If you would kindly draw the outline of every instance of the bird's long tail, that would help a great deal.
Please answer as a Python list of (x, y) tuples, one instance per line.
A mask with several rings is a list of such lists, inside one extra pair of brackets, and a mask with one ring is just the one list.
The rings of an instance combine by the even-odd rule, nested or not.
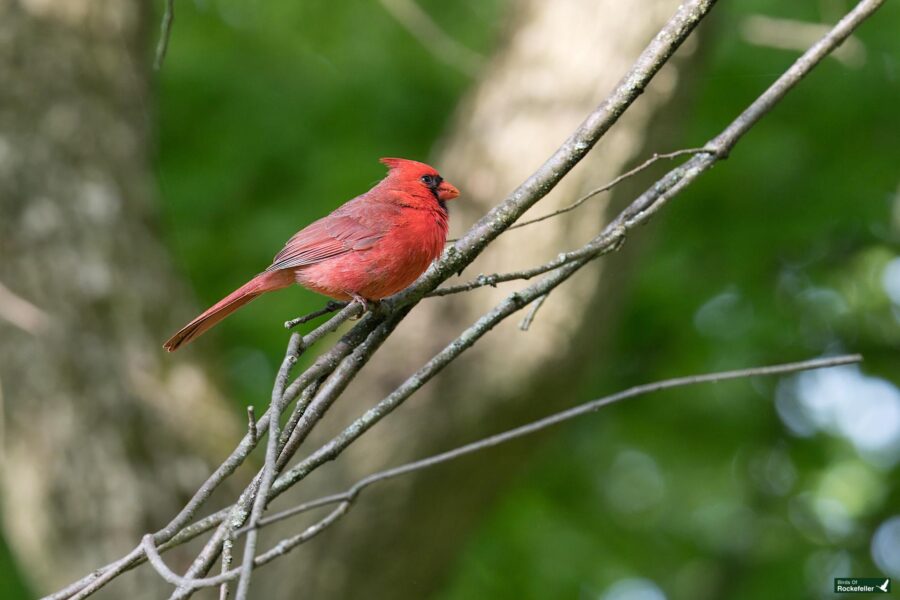
[(289, 269), (261, 273), (202, 313), (171, 337), (163, 346), (167, 351), (172, 352), (207, 331), (230, 314), (263, 293), (286, 287), (295, 282), (293, 274)]

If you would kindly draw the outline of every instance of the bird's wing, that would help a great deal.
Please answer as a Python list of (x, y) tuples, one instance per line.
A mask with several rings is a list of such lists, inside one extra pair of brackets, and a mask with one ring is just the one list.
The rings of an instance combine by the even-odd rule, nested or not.
[(329, 215), (311, 224), (294, 235), (275, 257), (271, 266), (265, 271), (272, 271), (310, 265), (351, 252), (370, 248), (387, 233), (401, 208), (396, 205), (359, 197), (346, 203)]

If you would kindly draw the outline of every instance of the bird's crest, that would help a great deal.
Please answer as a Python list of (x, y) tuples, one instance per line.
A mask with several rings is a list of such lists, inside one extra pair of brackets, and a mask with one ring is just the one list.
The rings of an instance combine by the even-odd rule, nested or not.
[(379, 162), (387, 166), (389, 170), (398, 169), (404, 167), (410, 167), (414, 166), (431, 168), (427, 165), (417, 161), (407, 159), (399, 158), (384, 157), (379, 159)]

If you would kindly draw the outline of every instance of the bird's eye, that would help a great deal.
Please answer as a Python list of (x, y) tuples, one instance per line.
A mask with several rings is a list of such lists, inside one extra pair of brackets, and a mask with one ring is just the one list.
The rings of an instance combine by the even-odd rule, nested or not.
[(425, 185), (431, 188), (435, 188), (441, 184), (442, 178), (436, 175), (423, 175), (420, 179)]

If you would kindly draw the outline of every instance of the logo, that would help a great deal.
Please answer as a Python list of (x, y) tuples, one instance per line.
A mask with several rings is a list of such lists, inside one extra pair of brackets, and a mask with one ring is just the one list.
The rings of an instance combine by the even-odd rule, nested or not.
[(834, 593), (890, 593), (891, 589), (891, 582), (890, 578), (834, 578)]

